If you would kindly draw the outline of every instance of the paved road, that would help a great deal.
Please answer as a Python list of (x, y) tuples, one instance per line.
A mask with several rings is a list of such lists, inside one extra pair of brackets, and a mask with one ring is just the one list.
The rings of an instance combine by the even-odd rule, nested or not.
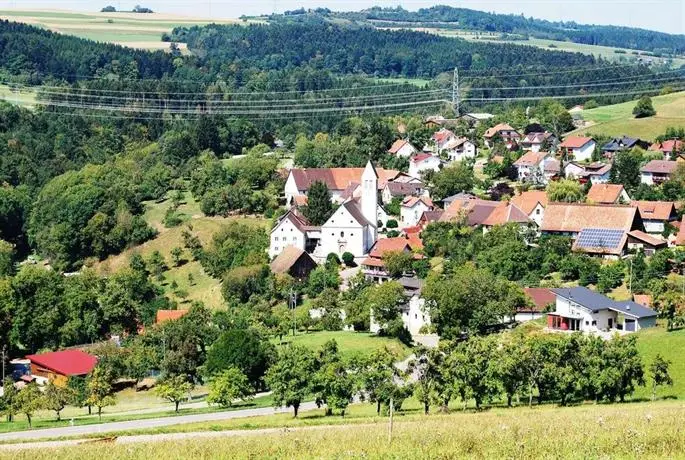
[[(0, 434), (0, 441), (21, 441), (70, 436), (81, 436), (97, 434), (104, 434), (119, 431), (145, 429), (202, 422), (208, 422), (277, 414), (287, 412), (292, 412), (292, 408), (280, 408), (276, 409), (268, 407), (209, 413), (166, 417), (88, 425), (63, 427), (15, 432)], [(306, 402), (301, 405), (300, 410), (305, 411), (317, 408), (314, 402)]]

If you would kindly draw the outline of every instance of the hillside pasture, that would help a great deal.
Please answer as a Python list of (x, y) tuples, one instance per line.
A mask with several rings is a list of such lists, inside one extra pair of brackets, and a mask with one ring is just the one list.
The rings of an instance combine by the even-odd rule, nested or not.
[(374, 334), (362, 332), (340, 331), (322, 331), (307, 333), (300, 332), (295, 336), (289, 335), (283, 337), (283, 342), (281, 345), (276, 337), (271, 341), (277, 346), (285, 346), (288, 344), (296, 344), (314, 350), (319, 350), (328, 340), (335, 340), (343, 357), (348, 359), (354, 357), (367, 356), (374, 351), (385, 347), (400, 360), (409, 356), (410, 349), (397, 340), (385, 337), (379, 337)]

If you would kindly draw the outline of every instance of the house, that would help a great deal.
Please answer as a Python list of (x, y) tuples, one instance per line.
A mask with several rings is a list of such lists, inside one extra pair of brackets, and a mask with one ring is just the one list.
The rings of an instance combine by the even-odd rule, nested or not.
[(540, 152), (528, 151), (513, 163), (513, 165), (517, 170), (518, 176), (518, 180), (522, 182), (528, 182), (536, 184), (543, 184), (547, 183), (547, 179), (545, 176), (545, 166), (546, 162), (553, 159), (548, 152)]
[(472, 127), (478, 126), (481, 123), (489, 120), (495, 117), (494, 115), (489, 113), (466, 113), (459, 118), (465, 121)]
[(551, 132), (529, 132), (521, 141), (521, 147), (525, 150), (530, 150), (536, 153), (542, 150), (548, 150), (554, 147), (558, 143), (558, 139)]
[(30, 361), (31, 374), (37, 382), (43, 384), (49, 381), (60, 387), (66, 387), (69, 377), (83, 377), (89, 374), (93, 369), (97, 363), (97, 357), (80, 350), (73, 349), (68, 350), (29, 355), (24, 357)]
[(511, 198), (510, 202), (516, 206), (527, 215), (529, 219), (536, 223), (538, 227), (542, 225), (542, 221), (544, 217), (544, 212), (548, 202), (546, 191), (530, 190), (521, 193)]
[(586, 201), (589, 203), (606, 204), (626, 204), (630, 203), (630, 198), (625, 190), (624, 186), (620, 184), (594, 183), (591, 187), (586, 197)]
[(614, 138), (602, 146), (601, 150), (604, 156), (611, 159), (617, 153), (624, 150), (629, 150), (638, 147), (645, 150), (650, 147), (650, 143), (639, 139), (640, 138), (632, 138), (625, 135), (619, 138)]
[[(360, 196), (346, 197), (330, 218), (322, 226), (313, 226), (296, 208), (292, 208), (281, 217), (270, 233), (269, 257), (276, 257), (288, 246), (294, 246), (322, 260), (330, 253), (334, 253), (341, 257), (344, 252), (350, 252), (356, 257), (364, 257), (377, 239), (377, 222), (379, 217), (378, 204), (378, 193), (379, 173), (369, 161), (361, 174), (359, 184), (356, 188)], [(338, 196), (343, 197), (343, 190)], [(339, 168), (343, 169), (357, 169), (355, 168)], [(395, 175), (396, 178), (401, 179), (399, 175)]]
[(434, 210), (434, 204), (430, 198), (423, 196), (408, 196), (403, 201), (400, 208), (400, 221), (402, 227), (412, 227), (417, 225), (424, 212)]
[(386, 270), (383, 258), (387, 253), (394, 252), (399, 252), (412, 253), (414, 259), (423, 259), (422, 255), (413, 252), (422, 248), (422, 242), (417, 244), (416, 239), (405, 237), (395, 237), (393, 238), (383, 238), (378, 240), (369, 252), (368, 257), (361, 263), (362, 271), (367, 279), (373, 281), (380, 283), (388, 280), (392, 277)]
[[(403, 324), (413, 337), (422, 334), (426, 327), (430, 325), (430, 318), (429, 314), (425, 309), (425, 300), (421, 296), (421, 292), (424, 282), (418, 278), (412, 277), (403, 277), (397, 280), (403, 287), (406, 300), (404, 304), (400, 306), (400, 313)], [(370, 324), (370, 332), (377, 333), (381, 330), (381, 326), (374, 320), (373, 311), (371, 311)]]
[(681, 140), (673, 139), (659, 143), (659, 142), (652, 144), (649, 148), (650, 151), (656, 151), (661, 152), (664, 156), (664, 160), (673, 159), (674, 153), (685, 151), (685, 141)]
[(677, 217), (676, 207), (674, 202), (664, 201), (632, 201), (630, 205), (637, 207), (639, 210), (641, 218), (644, 224), (645, 231), (648, 233), (660, 234), (664, 232), (667, 223), (674, 221)]
[(271, 262), (270, 267), (271, 271), (275, 274), (287, 274), (298, 280), (305, 280), (309, 275), (318, 265), (307, 252), (302, 249), (295, 246), (290, 245), (285, 247), (275, 259)]
[(447, 156), (449, 162), (462, 161), (468, 158), (475, 158), (477, 154), (477, 148), (475, 144), (466, 137), (458, 137), (446, 143), (444, 150)]
[(641, 294), (634, 294), (633, 297), (633, 301), (637, 303), (646, 307), (651, 308), (652, 304), (652, 297), (651, 295)]
[(657, 250), (665, 248), (668, 246), (668, 242), (662, 238), (654, 236), (638, 230), (635, 230), (628, 232), (627, 245), (629, 250), (633, 251), (642, 250), (646, 256), (654, 254)]
[(521, 136), (513, 127), (506, 123), (501, 123), (488, 129), (484, 134), (484, 140), (485, 144), (488, 148), (492, 148), (495, 144), (497, 140), (502, 140), (505, 144), (509, 148), (517, 144), (521, 137)]
[(546, 207), (542, 224), (540, 229), (543, 234), (565, 236), (571, 236), (574, 240), (572, 250), (611, 259), (615, 259), (626, 253), (627, 233), (633, 230), (644, 230), (640, 215), (636, 208), (631, 206), (590, 204), (586, 203), (549, 203)]
[(388, 151), (391, 154), (400, 157), (407, 158), (416, 153), (417, 153), (417, 149), (407, 140), (399, 139), (394, 142)]
[(433, 134), (430, 140), (428, 145), (424, 147), (424, 151), (429, 151), (438, 154), (443, 151), (448, 143), (458, 138), (453, 132), (447, 129), (443, 128)]
[(662, 160), (652, 160), (640, 169), (641, 175), (641, 183), (649, 185), (658, 185), (668, 180), (677, 167), (678, 163), (677, 161)]
[(561, 169), (561, 165), (560, 161), (554, 158), (550, 157), (546, 158), (543, 164), (543, 172), (545, 183), (549, 183), (549, 181), (556, 179), (560, 177)]
[(458, 120), (456, 119), (448, 119), (440, 115), (427, 116), (424, 121), (424, 125), (431, 128), (436, 128), (448, 125), (455, 125)]
[(576, 162), (568, 162), (564, 169), (564, 174), (566, 178), (579, 180), (579, 182), (584, 183), (591, 182), (592, 184), (609, 182), (610, 178), (610, 173), (612, 165), (607, 163), (597, 162), (589, 163), (585, 164)]
[(156, 312), (155, 324), (160, 324), (167, 321), (174, 321), (179, 319), (186, 315), (190, 311), (186, 309), (169, 310), (167, 309), (161, 309)]
[(584, 161), (590, 160), (597, 144), (591, 137), (569, 136), (558, 146), (565, 154), (567, 160)]
[(435, 171), (439, 171), (442, 163), (438, 156), (427, 153), (420, 153), (411, 157), (408, 171), (410, 176), (419, 178), (423, 172), (430, 170)]
[(678, 231), (675, 240), (674, 244), (677, 246), (685, 246), (685, 217), (683, 217), (679, 225)]
[(461, 192), (443, 199), (442, 202), (444, 207), (448, 207), (450, 204), (456, 200), (467, 200), (474, 199), (477, 197), (476, 196), (470, 193)]
[(519, 322), (523, 322), (536, 319), (541, 318), (548, 309), (556, 303), (556, 296), (552, 290), (545, 288), (523, 288), (524, 292), (530, 301), (530, 305), (516, 309), (514, 320)]
[[(436, 216), (438, 221), (445, 222), (451, 222), (463, 219), (467, 225), (474, 227), (482, 226), (486, 232), (490, 227), (497, 225), (503, 225), (509, 223), (518, 223), (519, 225), (527, 227), (531, 222), (526, 213), (514, 205), (508, 202), (502, 202), (477, 199), (458, 199), (454, 201), (438, 216)], [(423, 225), (427, 224), (431, 216), (424, 212), (424, 216), (420, 222)]]
[[(288, 204), (292, 204), (295, 196), (306, 196), (311, 185), (315, 182), (321, 182), (325, 183), (331, 194), (332, 201), (340, 205), (344, 200), (343, 193), (351, 187), (363, 183), (361, 178), (365, 168), (294, 168), (289, 171), (284, 188), (285, 199)], [(380, 168), (375, 170), (378, 175), (378, 184), (379, 190), (382, 190), (388, 181), (407, 181), (406, 175), (396, 170), (388, 170)]]
[(636, 332), (644, 328), (652, 327), (656, 325), (657, 312), (649, 308), (632, 301), (616, 301), (584, 287), (552, 289), (556, 296), (556, 308), (554, 312), (548, 314), (547, 320), (548, 328), (555, 330), (572, 331), (580, 331), (588, 333), (606, 332), (611, 333), (617, 332), (626, 333)]
[(421, 196), (423, 195), (428, 196), (428, 192), (423, 183), (421, 182), (411, 183), (395, 182), (393, 181), (386, 184), (381, 193), (382, 202), (385, 204), (392, 202), (393, 198), (398, 198), (403, 199), (409, 196)]

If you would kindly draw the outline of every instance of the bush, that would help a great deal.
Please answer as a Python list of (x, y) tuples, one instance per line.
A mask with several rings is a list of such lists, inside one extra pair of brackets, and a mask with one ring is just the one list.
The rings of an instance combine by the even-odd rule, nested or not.
[(643, 96), (637, 103), (632, 112), (635, 118), (642, 118), (654, 116), (656, 112), (652, 104), (651, 98), (647, 96)]
[(337, 254), (333, 253), (329, 253), (326, 259), (326, 266), (328, 267), (341, 265), (341, 263), (340, 259)]
[(393, 219), (389, 219), (386, 224), (386, 227), (389, 229), (393, 229), (398, 228), (398, 224), (397, 220)]
[(399, 231), (395, 230), (391, 230), (387, 232), (386, 236), (389, 238), (394, 238), (399, 236), (400, 235)]
[(342, 254), (342, 259), (344, 263), (347, 267), (351, 267), (356, 265), (354, 262), (354, 256), (351, 252), (346, 252)]

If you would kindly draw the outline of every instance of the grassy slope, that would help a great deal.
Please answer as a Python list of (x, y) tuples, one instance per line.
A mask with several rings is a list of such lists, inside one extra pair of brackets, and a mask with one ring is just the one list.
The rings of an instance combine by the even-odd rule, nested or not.
[[(357, 332), (333, 331), (323, 331), (312, 333), (301, 333), (295, 336), (288, 336), (283, 338), (284, 344), (289, 343), (293, 343), (313, 349), (318, 350), (328, 341), (333, 339), (336, 340), (342, 355), (346, 358), (368, 354), (374, 350), (379, 349), (385, 346), (399, 359), (403, 359), (409, 355), (409, 348), (405, 346), (398, 341), (390, 338), (378, 337), (372, 334)], [(278, 338), (273, 340), (274, 344), (279, 345)]]
[[(680, 399), (685, 398), (685, 357), (685, 329), (668, 332), (662, 327), (642, 330), (644, 331), (639, 332), (638, 339), (638, 347), (642, 356), (645, 367), (647, 380), (649, 373), (648, 368), (657, 354), (661, 354), (665, 358), (671, 362), (670, 370), (670, 374), (674, 381), (673, 387), (658, 388), (657, 393), (660, 397), (676, 397)], [(634, 394), (634, 398), (651, 398), (652, 393), (650, 381), (645, 387), (639, 387)]]
[[(50, 450), (36, 450), (13, 453), (15, 459), (25, 459), (148, 458), (427, 458), (583, 458), (608, 457), (631, 458), (679, 457), (685, 450), (685, 438), (682, 431), (682, 420), (685, 415), (685, 408), (680, 404), (672, 402), (661, 403), (588, 406), (569, 408), (542, 407), (538, 408), (494, 409), (486, 412), (423, 416), (416, 412), (409, 414), (398, 413), (393, 430), (393, 441), (389, 444), (387, 419), (373, 416), (323, 418), (320, 411), (304, 415), (300, 420), (294, 420), (287, 415), (278, 416), (281, 420), (280, 426), (298, 426), (316, 424), (333, 425), (324, 429), (284, 430), (268, 433), (242, 433), (238, 436), (126, 445), (93, 444)], [(261, 416), (247, 422), (235, 420), (194, 427), (198, 429), (220, 430), (226, 424), (249, 429), (264, 426)]]
[(35, 105), (36, 97), (36, 93), (33, 91), (25, 91), (23, 90), (19, 92), (13, 91), (8, 86), (4, 85), (0, 85), (0, 100), (4, 100), (10, 103), (18, 105), (27, 107), (31, 107)]
[[(193, 200), (190, 193), (186, 193), (185, 203), (180, 206), (178, 210), (187, 221), (182, 225), (174, 228), (165, 228), (162, 223), (165, 212), (171, 205), (171, 201), (167, 200), (160, 203), (154, 202), (145, 202), (147, 208), (145, 218), (149, 224), (158, 230), (159, 234), (155, 239), (111, 257), (95, 265), (96, 271), (102, 274), (113, 273), (127, 266), (131, 255), (136, 252), (147, 258), (156, 250), (161, 252), (170, 268), (165, 274), (165, 280), (163, 284), (169, 296), (181, 303), (195, 300), (204, 302), (209, 308), (218, 308), (224, 305), (220, 290), (220, 282), (205, 273), (199, 262), (189, 260), (191, 255), (185, 251), (184, 257), (188, 262), (178, 267), (172, 267), (170, 252), (175, 247), (183, 247), (182, 234), (185, 229), (192, 227), (192, 233), (196, 234), (204, 244), (210, 243), (213, 236), (231, 221), (239, 221), (250, 224), (267, 226), (269, 222), (264, 219), (241, 217), (222, 218), (218, 217), (207, 217), (202, 214), (197, 203)], [(181, 290), (186, 290), (189, 295), (187, 299), (178, 298), (171, 291), (170, 285), (175, 280)], [(194, 284), (190, 285), (188, 278), (189, 273), (193, 275)]]
[(585, 120), (594, 123), (594, 125), (576, 130), (572, 133), (602, 134), (610, 136), (619, 136), (624, 134), (639, 137), (646, 140), (652, 140), (657, 136), (664, 133), (667, 127), (685, 127), (685, 92), (678, 92), (662, 96), (652, 97), (652, 101), (657, 113), (654, 117), (639, 119), (633, 118), (632, 110), (637, 101), (633, 101), (586, 110), (582, 114)]

